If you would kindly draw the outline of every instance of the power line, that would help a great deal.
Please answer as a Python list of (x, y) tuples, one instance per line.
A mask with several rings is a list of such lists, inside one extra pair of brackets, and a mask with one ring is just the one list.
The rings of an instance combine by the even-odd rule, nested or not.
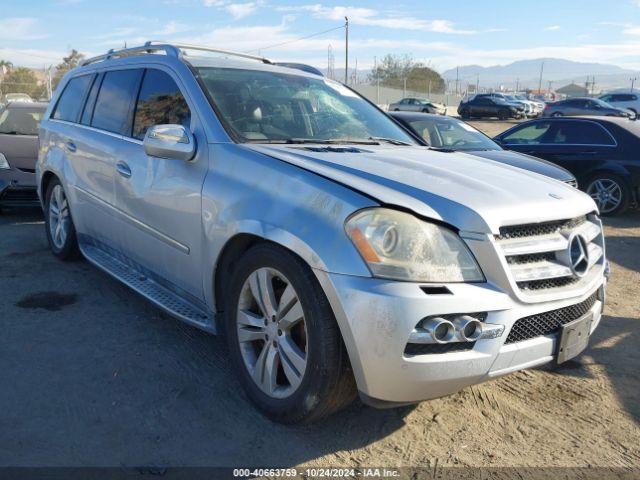
[(337, 30), (345, 28), (345, 25), (341, 25), (341, 26), (318, 32), (306, 36), (275, 44), (247, 51), (247, 53), (255, 52), (259, 52), (263, 50), (270, 49), (286, 45), (292, 43), (308, 39)]
[(19, 50), (15, 50), (4, 48), (0, 48), (0, 54), (4, 55), (5, 53), (4, 52), (12, 53), (31, 57), (44, 59), (51, 60), (61, 60), (63, 56), (59, 57), (53, 57), (40, 55), (29, 53), (24, 52)]

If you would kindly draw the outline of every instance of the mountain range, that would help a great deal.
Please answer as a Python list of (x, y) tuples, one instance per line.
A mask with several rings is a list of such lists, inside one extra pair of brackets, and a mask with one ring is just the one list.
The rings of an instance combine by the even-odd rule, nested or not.
[(537, 89), (539, 84), (541, 66), (543, 66), (542, 83), (543, 88), (547, 88), (550, 80), (554, 89), (570, 83), (576, 83), (584, 86), (587, 81), (591, 82), (595, 75), (595, 90), (599, 91), (613, 88), (630, 86), (630, 78), (638, 77), (637, 85), (640, 85), (640, 72), (619, 67), (615, 65), (599, 63), (587, 63), (555, 58), (541, 58), (539, 59), (517, 61), (506, 65), (498, 65), (487, 67), (476, 65), (468, 65), (444, 71), (442, 75), (446, 80), (455, 81), (457, 76), (461, 85), (475, 84), (478, 79), (480, 86), (497, 88), (498, 86), (515, 87), (517, 83), (520, 87)]

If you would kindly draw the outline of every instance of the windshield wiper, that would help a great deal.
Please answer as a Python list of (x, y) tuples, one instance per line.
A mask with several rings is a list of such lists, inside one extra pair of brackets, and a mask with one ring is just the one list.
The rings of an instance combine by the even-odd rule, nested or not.
[(18, 135), (21, 133), (17, 131), (1, 132), (0, 130), (0, 134), (9, 135)]
[(453, 153), (457, 151), (453, 149), (440, 147), (428, 147), (429, 150), (431, 150), (446, 153)]
[(396, 139), (390, 138), (373, 136), (368, 138), (371, 140), (386, 142), (395, 145), (411, 146), (413, 144)]

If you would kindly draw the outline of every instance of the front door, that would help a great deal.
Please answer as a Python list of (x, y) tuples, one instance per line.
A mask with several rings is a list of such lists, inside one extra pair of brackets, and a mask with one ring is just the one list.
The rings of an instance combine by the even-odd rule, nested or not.
[(203, 138), (201, 126), (187, 97), (179, 87), (179, 81), (169, 70), (145, 69), (139, 93), (130, 137), (119, 157), (116, 167), (115, 190), (117, 207), (126, 219), (120, 241), (127, 256), (152, 273), (184, 292), (198, 299), (203, 299), (202, 276), (202, 249), (201, 190), (208, 167), (207, 143), (200, 140), (195, 158), (189, 162), (153, 157), (146, 154), (142, 141), (148, 128), (160, 124), (181, 124), (191, 129), (196, 137)]

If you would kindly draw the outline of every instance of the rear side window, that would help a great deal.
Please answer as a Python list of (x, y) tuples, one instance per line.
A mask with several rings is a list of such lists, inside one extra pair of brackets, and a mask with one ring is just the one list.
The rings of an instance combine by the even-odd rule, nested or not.
[(118, 70), (105, 73), (95, 106), (91, 126), (118, 134), (129, 136), (131, 132), (133, 108), (142, 70)]
[(133, 137), (143, 139), (148, 128), (155, 125), (164, 124), (179, 124), (189, 128), (191, 119), (191, 114), (186, 101), (175, 82), (169, 74), (159, 70), (149, 69), (145, 72), (136, 107), (133, 133)]
[(90, 125), (91, 120), (97, 97), (98, 90), (100, 86), (101, 80), (101, 74), (94, 81), (89, 92), (82, 115), (80, 123), (84, 125)]
[(558, 144), (599, 145), (615, 145), (611, 136), (603, 127), (596, 123), (591, 122), (569, 121), (564, 121), (558, 123), (548, 143)]
[(68, 82), (57, 104), (52, 118), (73, 122), (77, 122), (81, 110), (83, 106), (84, 99), (93, 79), (94, 75), (83, 75), (72, 79)]

